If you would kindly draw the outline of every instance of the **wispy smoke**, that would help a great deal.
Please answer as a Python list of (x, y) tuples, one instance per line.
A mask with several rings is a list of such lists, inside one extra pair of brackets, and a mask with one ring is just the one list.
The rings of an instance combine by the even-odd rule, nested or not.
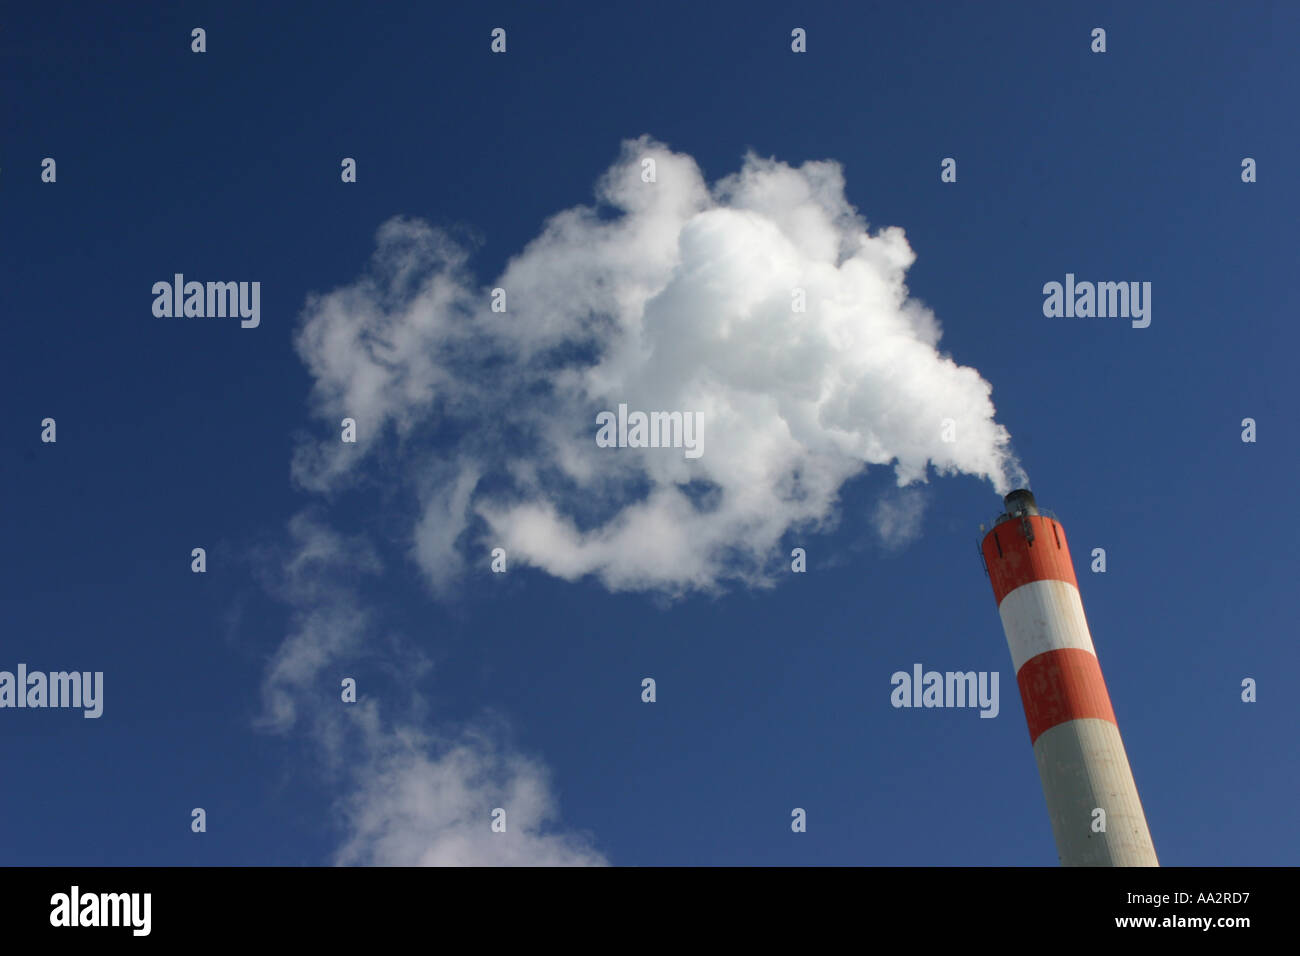
[[(355, 703), (341, 702), (339, 675), (352, 672), (358, 657), (378, 643), (381, 624), (363, 596), (363, 582), (374, 581), (383, 569), (364, 536), (343, 536), (306, 512), (290, 520), (288, 547), (264, 569), (269, 590), (292, 607), (291, 631), (272, 658), (263, 680), (263, 712), (258, 725), (274, 732), (304, 731), (322, 761), (321, 774), (342, 789), (336, 812), (345, 838), (333, 857), (336, 863), (396, 866), (435, 865), (602, 865), (607, 861), (586, 836), (556, 829), (558, 812), (545, 766), (503, 745), (504, 731), (490, 719), (442, 733), (429, 733), (413, 715), (381, 714), (379, 705), (363, 689)], [(399, 653), (406, 671), (419, 670), (419, 649), (403, 648)], [(491, 830), (493, 810), (505, 810), (503, 832)]]
[[(556, 829), (553, 823), (557, 815), (548, 772), (542, 764), (501, 748), (493, 735), (473, 729), (450, 741), (434, 741), (409, 726), (397, 734), (382, 728), (364, 712), (370, 758), (359, 786), (344, 803), (350, 837), (336, 853), (336, 863), (390, 866), (591, 866), (607, 863), (585, 836)], [(493, 832), (489, 825), (491, 810), (503, 811), (504, 832)]]
[(880, 536), (887, 548), (896, 549), (903, 547), (919, 536), (921, 520), (924, 512), (925, 500), (916, 489), (906, 489), (879, 499), (873, 518)]
[[(845, 198), (841, 167), (832, 161), (794, 167), (749, 155), (739, 172), (708, 187), (693, 159), (644, 137), (624, 143), (622, 156), (597, 183), (598, 205), (559, 212), (491, 285), (480, 288), (466, 271), (467, 252), (446, 235), (418, 221), (395, 219), (383, 225), (369, 275), (308, 303), (296, 346), (315, 379), (314, 408), (335, 426), (345, 416), (358, 421), (358, 445), (332, 440), (299, 448), (294, 475), (308, 488), (328, 489), (349, 481), (367, 453), (390, 454), (418, 495), (423, 513), (412, 524), (412, 552), (436, 588), (450, 587), (470, 554), (479, 562), (493, 546), (506, 548), (514, 567), (523, 562), (567, 580), (595, 574), (610, 590), (655, 590), (676, 594), (733, 580), (748, 585), (768, 583), (783, 534), (832, 521), (840, 487), (870, 465), (892, 465), (899, 486), (926, 480), (929, 472), (983, 476), (1001, 493), (1021, 482), (1005, 428), (995, 422), (990, 383), (937, 350), (941, 330), (934, 314), (909, 296), (903, 279), (915, 256), (898, 227), (872, 232)], [(703, 413), (704, 455), (690, 461), (677, 450), (596, 447), (596, 415), (622, 403), (633, 409)], [(490, 310), (492, 288), (505, 290), (507, 312)], [(655, 182), (642, 181), (647, 158), (655, 161)]]

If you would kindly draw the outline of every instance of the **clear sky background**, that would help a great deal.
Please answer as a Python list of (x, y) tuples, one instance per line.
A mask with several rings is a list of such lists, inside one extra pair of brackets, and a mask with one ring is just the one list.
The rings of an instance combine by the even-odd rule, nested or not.
[[(466, 573), (439, 593), (409, 551), (416, 515), (394, 476), (402, 462), (455, 457), (459, 436), (432, 428), (366, 459), (351, 486), (314, 492), (290, 475), (296, 446), (337, 436), (337, 418), (315, 414), (311, 373), (293, 346), (310, 295), (353, 284), (365, 271), (381, 224), (400, 214), (467, 237), (471, 281), (486, 290), (556, 212), (593, 202), (596, 181), (641, 134), (693, 158), (709, 184), (740, 169), (745, 155), (842, 164), (847, 198), (872, 227), (901, 226), (916, 256), (906, 286), (942, 323), (940, 350), (984, 377), (1039, 499), (1068, 529), (1085, 609), (1162, 864), (1295, 864), (1300, 859), (1296, 621), (1296, 251), (1300, 9), (1291, 4), (785, 5), (768, 3), (415, 5), (405, 12), (323, 2), (294, 12), (258, 4), (44, 5), (7, 11), (0, 25), (0, 262), (4, 295), (0, 668), (103, 670), (104, 712), (0, 710), (0, 862), (7, 864), (304, 864), (399, 861), (468, 832), (460, 862), (577, 860), (621, 864), (1054, 865), (1057, 857), (1005, 640), (977, 549), (979, 525), (1001, 509), (992, 484), (973, 475), (929, 476), (916, 537), (899, 547), (881, 541), (871, 515), (895, 485), (892, 469), (873, 466), (840, 486), (833, 525), (789, 531), (775, 557), (806, 547), (809, 572), (672, 598), (647, 588), (613, 592), (593, 575), (570, 581), (521, 562), (494, 576), (485, 549), (465, 538)], [(268, 671), (312, 600), (336, 623), (343, 610), (321, 588), (366, 611), (360, 635), (304, 685), (293, 726), (265, 727)], [(261, 325), (153, 316), (151, 286), (174, 274), (261, 282)], [(1002, 711), (892, 709), (890, 675), (918, 663), (939, 670), (1000, 671)], [(1043, 283), (1078, 278), (1152, 282), (1152, 323), (1043, 317)], [(295, 514), (373, 547), (381, 573), (323, 572), (287, 586)], [(511, 828), (520, 855), (503, 861), (484, 840), (492, 807), (533, 803), (541, 789), (555, 802), (550, 822)], [(470, 726), (482, 745), (461, 765), (440, 745)], [(386, 764), (399, 726), (437, 737)], [(340, 677), (355, 676), (363, 704), (341, 719)], [(339, 182), (343, 156), (358, 159), (358, 182)], [(207, 573), (190, 573), (191, 548), (207, 548)], [(386, 730), (359, 731), (355, 714), (379, 715)], [(506, 55), (488, 51), (496, 26), (509, 31)], [(1107, 549), (1107, 573), (1087, 571), (1094, 547)], [(1107, 29), (1107, 53), (1090, 53), (1090, 30)], [(792, 28), (807, 29), (807, 54), (790, 52)], [(958, 182), (940, 182), (941, 159), (957, 159)], [(207, 29), (207, 53), (189, 51), (194, 26)], [(44, 417), (57, 419), (57, 444), (39, 441)], [(807, 833), (790, 832), (793, 807), (807, 809)], [(1242, 158), (1258, 161), (1258, 183), (1241, 182)], [(45, 156), (57, 159), (57, 183), (39, 181)], [(207, 810), (207, 833), (190, 832), (193, 807)], [(1258, 703), (1240, 701), (1245, 677), (1258, 681)], [(1244, 417), (1257, 420), (1258, 442), (1240, 441)], [(640, 701), (644, 676), (657, 680), (657, 702)]]

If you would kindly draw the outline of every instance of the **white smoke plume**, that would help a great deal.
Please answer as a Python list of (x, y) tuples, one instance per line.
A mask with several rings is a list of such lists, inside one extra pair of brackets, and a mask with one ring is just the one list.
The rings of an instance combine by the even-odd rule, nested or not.
[[(845, 199), (842, 171), (833, 161), (791, 166), (747, 155), (739, 172), (709, 186), (693, 160), (643, 136), (631, 142), (597, 184), (597, 205), (559, 212), (489, 286), (475, 283), (464, 247), (422, 222), (398, 218), (383, 224), (370, 272), (348, 286), (309, 299), (295, 345), (314, 378), (313, 405), (332, 437), (297, 447), (293, 473), (303, 487), (327, 493), (361, 480), (379, 485), (389, 506), (404, 493), (418, 508), (405, 525), (410, 554), (438, 592), (453, 589), (470, 553), (484, 570), (489, 548), (505, 548), (513, 568), (525, 563), (568, 581), (593, 575), (609, 589), (680, 593), (771, 583), (787, 533), (832, 525), (843, 484), (873, 465), (892, 467), (898, 487), (879, 499), (872, 518), (886, 548), (902, 547), (919, 532), (925, 501), (914, 486), (934, 473), (982, 476), (1001, 494), (1020, 479), (1006, 430), (995, 422), (990, 384), (938, 351), (939, 324), (903, 284), (914, 256), (900, 228), (872, 231)], [(346, 835), (334, 858), (342, 864), (599, 864), (607, 862), (587, 837), (555, 829), (556, 801), (543, 765), (508, 749), (483, 728), (428, 735), (412, 717), (381, 716), (374, 700), (338, 707), (336, 673), (374, 640), (381, 625), (363, 590), (383, 569), (363, 535), (345, 536), (305, 513), (291, 521), (292, 550), (280, 564), (275, 589), (294, 609), (290, 634), (272, 657), (263, 684), (263, 725), (282, 733), (304, 723), (332, 772), (350, 776), (340, 809)], [(698, 458), (679, 447), (599, 447), (597, 417), (620, 407), (700, 416)], [(335, 430), (346, 417), (356, 421), (357, 444), (341, 443)], [(508, 811), (508, 832), (493, 833), (487, 823), (495, 806)]]
[[(842, 170), (835, 162), (809, 162), (797, 168), (749, 154), (738, 172), (709, 187), (693, 159), (644, 137), (624, 143), (621, 157), (597, 183), (598, 204), (560, 211), (490, 286), (478, 287), (467, 272), (467, 252), (443, 233), (415, 220), (393, 219), (381, 227), (371, 272), (356, 283), (309, 300), (296, 346), (315, 379), (314, 409), (334, 427), (346, 416), (359, 425), (356, 446), (332, 440), (298, 448), (294, 476), (307, 488), (326, 490), (348, 482), (366, 453), (389, 449), (420, 499), (422, 513), (412, 525), (412, 553), (437, 589), (447, 590), (462, 572), (465, 556), (503, 546), (512, 560), (569, 580), (593, 574), (610, 590), (707, 591), (730, 579), (749, 586), (768, 584), (783, 534), (830, 524), (842, 485), (871, 465), (892, 465), (899, 486), (927, 480), (928, 472), (986, 477), (1000, 494), (1022, 482), (1006, 430), (995, 422), (990, 383), (937, 350), (941, 330), (934, 315), (909, 295), (903, 279), (915, 256), (899, 227), (872, 232), (845, 197)], [(597, 447), (597, 415), (623, 403), (631, 410), (701, 413), (703, 454), (689, 459), (680, 448)], [(504, 289), (506, 312), (491, 311), (492, 289)], [(885, 535), (897, 537), (896, 515), (887, 507)]]

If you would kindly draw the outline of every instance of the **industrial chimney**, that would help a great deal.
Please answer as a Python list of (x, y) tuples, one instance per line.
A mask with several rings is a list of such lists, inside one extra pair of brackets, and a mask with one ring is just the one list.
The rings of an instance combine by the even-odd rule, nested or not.
[(1065, 866), (1159, 866), (1085, 617), (1063, 527), (1053, 517), (1041, 515), (1032, 493), (1024, 489), (1011, 492), (1004, 498), (1006, 510), (983, 539), (981, 548), (1008, 642), (1061, 864)]

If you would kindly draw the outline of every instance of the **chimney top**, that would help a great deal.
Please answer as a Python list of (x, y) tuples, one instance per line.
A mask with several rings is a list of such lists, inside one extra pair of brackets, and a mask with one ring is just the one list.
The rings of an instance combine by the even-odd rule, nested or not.
[(1019, 489), (1011, 492), (1004, 497), (1007, 515), (1012, 518), (1039, 514), (1034, 495), (1027, 489)]

